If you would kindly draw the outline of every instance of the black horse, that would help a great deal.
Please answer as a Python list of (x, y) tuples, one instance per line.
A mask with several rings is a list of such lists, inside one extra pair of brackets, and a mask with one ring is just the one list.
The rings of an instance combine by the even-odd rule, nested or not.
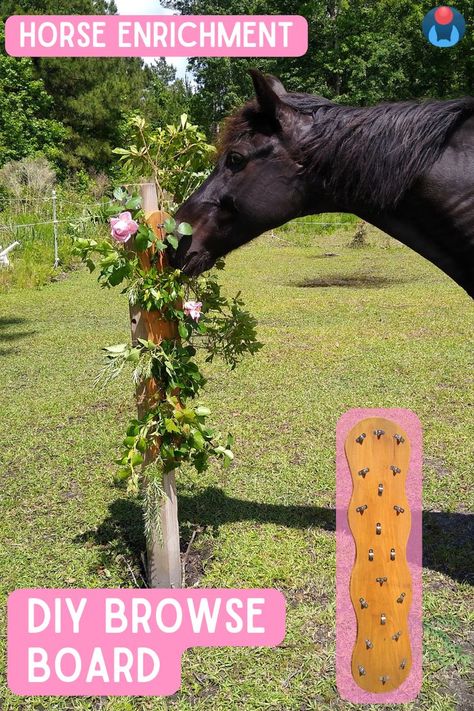
[(252, 69), (256, 97), (228, 120), (221, 138), (217, 164), (209, 178), (179, 209), (176, 219), (192, 223), (194, 230), (193, 237), (183, 238), (170, 263), (191, 276), (211, 268), (216, 259), (268, 230), (299, 216), (324, 212), (351, 212), (380, 228), (427, 258), (474, 296), (474, 98), (439, 101), (391, 103), (365, 108), (340, 106), (323, 98), (302, 93), (287, 93), (279, 80)]

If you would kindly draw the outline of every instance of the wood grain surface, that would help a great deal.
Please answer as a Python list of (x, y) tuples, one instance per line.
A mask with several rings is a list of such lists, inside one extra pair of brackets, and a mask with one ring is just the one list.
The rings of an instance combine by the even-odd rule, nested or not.
[(411, 518), (405, 487), (410, 457), (410, 445), (407, 435), (395, 422), (379, 417), (373, 417), (361, 421), (347, 434), (345, 450), (352, 477), (353, 490), (348, 512), (348, 522), (355, 541), (356, 555), (350, 583), (350, 593), (357, 620), (357, 637), (352, 656), (352, 675), (358, 685), (366, 691), (383, 693), (398, 688), (410, 673), (412, 659), (408, 625), (408, 616), (412, 598), (410, 573), (406, 558), (406, 548), (410, 532)]

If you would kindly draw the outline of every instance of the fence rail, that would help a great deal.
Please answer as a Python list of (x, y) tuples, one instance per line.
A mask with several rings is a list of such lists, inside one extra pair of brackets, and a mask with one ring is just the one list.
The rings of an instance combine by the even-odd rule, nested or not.
[[(20, 239), (23, 230), (28, 229), (34, 233), (34, 229), (51, 226), (51, 239), (54, 252), (54, 267), (59, 266), (59, 249), (60, 233), (58, 229), (61, 225), (86, 223), (90, 218), (85, 212), (94, 210), (112, 205), (115, 200), (109, 199), (86, 203), (62, 198), (53, 190), (50, 196), (34, 197), (0, 197), (0, 236), (10, 235), (12, 239)], [(329, 228), (353, 228), (359, 219), (351, 216), (342, 221), (338, 215), (336, 220), (324, 219), (298, 218), (287, 225), (270, 232), (272, 236), (282, 238), (286, 232), (300, 230), (304, 233), (313, 229), (323, 231)], [(10, 214), (2, 223), (2, 213), (9, 209), (13, 210), (20, 206), (24, 208), (32, 207), (35, 212), (39, 213), (37, 221), (21, 222), (21, 213), (13, 216), (17, 218), (14, 222)], [(63, 217), (64, 211), (69, 212), (68, 208), (82, 208), (82, 214), (74, 214)], [(33, 234), (28, 237), (40, 237)], [(127, 186), (132, 188), (134, 183)], [(49, 213), (47, 220), (45, 213)]]

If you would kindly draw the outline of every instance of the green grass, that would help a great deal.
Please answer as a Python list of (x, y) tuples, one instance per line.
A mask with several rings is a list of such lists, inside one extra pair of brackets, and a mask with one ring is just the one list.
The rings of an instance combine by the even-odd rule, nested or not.
[[(0, 268), (0, 294), (19, 288), (33, 288), (40, 287), (49, 282), (63, 278), (65, 273), (76, 266), (78, 259), (72, 254), (74, 232), (69, 222), (77, 222), (90, 200), (79, 193), (71, 192), (59, 197), (57, 206), (58, 230), (58, 250), (59, 266), (55, 268), (54, 234), (52, 220), (52, 208), (50, 199), (39, 199), (32, 204), (37, 208), (27, 207), (19, 211), (18, 203), (14, 203), (12, 207), (0, 204), (0, 243), (4, 248), (16, 240), (21, 244), (8, 255), (12, 266), (8, 268)], [(88, 223), (84, 228), (90, 236), (104, 228)]]
[[(424, 427), (424, 544), (424, 682), (419, 699), (406, 708), (442, 711), (473, 706), (468, 676), (472, 591), (465, 579), (472, 567), (467, 513), (472, 509), (472, 301), (444, 275), (407, 249), (394, 243), (383, 249), (374, 237), (364, 250), (347, 249), (348, 232), (316, 237), (311, 247), (300, 246), (297, 231), (266, 236), (229, 257), (224, 279), (229, 294), (240, 289), (259, 322), (259, 336), (266, 348), (231, 374), (218, 364), (206, 368), (209, 378), (206, 398), (222, 431), (234, 431), (236, 459), (229, 471), (213, 468), (201, 477), (186, 471), (179, 480), (181, 530), (184, 547), (198, 528), (189, 560), (188, 583), (202, 586), (279, 587), (288, 600), (287, 637), (277, 649), (195, 649), (183, 656), (183, 687), (172, 699), (19, 699), (1, 685), (2, 710), (97, 709), (120, 711), (166, 709), (207, 711), (348, 709), (365, 708), (339, 701), (335, 685), (335, 425), (341, 414), (353, 407), (405, 407), (416, 411)], [(80, 272), (38, 291), (15, 290), (1, 297), (0, 360), (3, 392), (1, 410), (0, 582), (4, 617), (6, 595), (16, 587), (133, 586), (141, 580), (142, 525), (138, 505), (111, 485), (116, 449), (134, 405), (131, 383), (126, 377), (106, 391), (97, 391), (92, 382), (101, 363), (100, 347), (126, 340), (129, 331), (127, 305), (117, 291), (100, 291), (93, 276)]]

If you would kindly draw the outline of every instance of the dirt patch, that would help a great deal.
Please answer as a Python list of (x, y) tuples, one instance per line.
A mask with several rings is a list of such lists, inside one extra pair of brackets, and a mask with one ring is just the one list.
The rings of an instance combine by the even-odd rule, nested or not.
[(204, 576), (206, 565), (212, 558), (214, 546), (212, 540), (205, 540), (193, 546), (185, 553), (186, 557), (184, 568), (184, 578), (183, 585), (186, 587), (197, 587)]
[(437, 457), (424, 457), (424, 465), (434, 470), (436, 474), (442, 477), (450, 476), (451, 472), (445, 463), (441, 458)]
[(312, 603), (321, 608), (325, 608), (329, 601), (329, 595), (316, 587), (310, 587), (308, 588), (281, 589), (281, 591), (285, 597), (287, 604), (289, 608), (295, 608), (302, 604)]
[(326, 288), (335, 287), (352, 288), (356, 289), (361, 288), (383, 288), (399, 284), (406, 283), (407, 280), (401, 279), (397, 279), (380, 275), (362, 274), (345, 275), (339, 274), (336, 274), (324, 277), (307, 278), (299, 282), (294, 282), (288, 285), (300, 288)]

